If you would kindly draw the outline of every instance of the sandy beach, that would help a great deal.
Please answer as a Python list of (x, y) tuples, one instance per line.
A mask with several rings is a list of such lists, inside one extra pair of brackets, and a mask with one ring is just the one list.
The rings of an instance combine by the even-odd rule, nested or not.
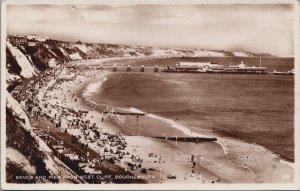
[[(279, 157), (261, 146), (247, 143), (227, 138), (217, 137), (217, 142), (191, 143), (166, 140), (153, 139), (154, 136), (186, 136), (199, 135), (179, 125), (170, 124), (169, 121), (159, 119), (150, 114), (140, 117), (138, 122), (140, 127), (135, 126), (136, 116), (130, 116), (104, 115), (99, 111), (103, 110), (105, 103), (96, 107), (82, 98), (82, 94), (87, 92), (87, 87), (99, 89), (109, 73), (110, 72), (99, 70), (87, 70), (82, 73), (74, 75), (71, 80), (63, 82), (59, 84), (54, 84), (55, 88), (46, 92), (46, 101), (50, 104), (54, 104), (76, 110), (85, 110), (89, 113), (83, 118), (97, 124), (104, 132), (119, 134), (123, 135), (127, 144), (125, 152), (132, 154), (142, 160), (141, 167), (147, 169), (146, 174), (136, 169), (129, 169), (126, 163), (132, 159), (124, 157), (118, 165), (126, 171), (128, 171), (135, 175), (144, 175), (147, 182), (152, 183), (260, 183), (271, 183), (276, 182), (288, 183), (293, 181), (293, 168), (291, 163), (281, 161)], [(69, 134), (77, 135), (81, 132), (77, 129), (66, 129)], [(97, 152), (101, 149), (95, 144), (89, 143), (89, 148)], [(65, 75), (73, 75), (69, 73)], [(119, 177), (126, 179), (127, 177)]]

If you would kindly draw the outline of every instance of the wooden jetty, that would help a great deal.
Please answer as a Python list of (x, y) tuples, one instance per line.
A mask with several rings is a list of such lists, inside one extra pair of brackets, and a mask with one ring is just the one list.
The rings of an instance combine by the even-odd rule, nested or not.
[(115, 111), (113, 112), (103, 111), (104, 114), (113, 113), (111, 114), (125, 115), (133, 115), (142, 116), (147, 115), (145, 113), (131, 112), (125, 112)]
[(210, 137), (171, 137), (163, 136), (160, 136), (156, 137), (151, 137), (157, 139), (162, 139), (174, 141), (183, 142), (193, 142), (197, 143), (204, 142), (210, 142), (217, 141), (217, 138), (213, 137), (209, 138)]

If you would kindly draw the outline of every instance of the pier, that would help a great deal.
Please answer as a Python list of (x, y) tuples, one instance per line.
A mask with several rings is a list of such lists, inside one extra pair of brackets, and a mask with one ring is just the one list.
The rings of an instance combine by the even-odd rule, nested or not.
[(113, 72), (116, 72), (117, 70), (117, 66), (115, 64), (113, 67)]
[(138, 66), (124, 65), (126, 66), (120, 65), (115, 64), (113, 65), (89, 65), (92, 67), (97, 70), (109, 70), (113, 72), (161, 72), (166, 68), (162, 66), (160, 68), (158, 65), (152, 66), (146, 66), (144, 65)]
[(126, 115), (133, 115), (142, 116), (147, 115), (145, 113), (131, 112), (125, 112), (115, 111), (113, 112), (103, 111), (104, 114), (111, 114)]
[[(111, 70), (114, 72), (140, 72), (142, 73), (147, 72), (151, 72), (158, 73), (156, 72), (175, 73), (194, 73), (217, 74), (268, 74), (267, 67), (258, 66), (247, 66), (242, 62), (238, 65), (232, 65), (226, 66), (215, 63), (207, 62), (180, 62), (179, 64), (168, 66), (160, 66), (156, 65), (152, 66), (138, 65), (135, 66), (127, 65), (110, 64), (106, 65), (93, 65), (99, 70), (104, 70), (102, 69)], [(285, 75), (281, 72), (274, 72), (275, 75)], [(294, 75), (291, 71), (288, 75)]]
[(193, 142), (197, 143), (204, 142), (212, 142), (217, 141), (217, 138), (213, 137), (209, 138), (210, 137), (175, 137), (160, 136), (156, 137), (151, 137), (157, 139), (162, 139), (174, 141), (183, 142)]

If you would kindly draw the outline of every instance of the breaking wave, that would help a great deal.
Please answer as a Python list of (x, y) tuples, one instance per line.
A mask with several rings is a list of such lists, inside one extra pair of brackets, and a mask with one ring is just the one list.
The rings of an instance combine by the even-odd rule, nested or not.
[(88, 85), (86, 87), (82, 94), (82, 97), (86, 100), (93, 103), (93, 104), (97, 104), (95, 102), (90, 100), (90, 98), (93, 94), (98, 93), (101, 91), (101, 87), (103, 83), (107, 80), (107, 77), (108, 73), (104, 73), (102, 74), (96, 79)]

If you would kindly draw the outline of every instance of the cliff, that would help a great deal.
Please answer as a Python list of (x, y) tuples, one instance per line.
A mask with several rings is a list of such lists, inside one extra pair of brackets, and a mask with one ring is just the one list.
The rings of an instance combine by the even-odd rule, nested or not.
[(216, 57), (229, 56), (233, 56), (246, 57), (257, 56), (256, 54), (248, 52), (216, 50), (198, 49), (176, 48), (160, 48), (141, 46), (132, 46), (112, 44), (96, 43), (68, 42), (59, 41), (46, 38), (41, 38), (37, 36), (24, 36), (8, 35), (7, 40), (6, 58), (7, 60), (7, 77), (6, 79), (8, 84), (22, 78), (29, 78), (50, 67), (54, 67), (58, 64), (63, 64), (67, 62), (74, 61), (92, 59), (125, 57), (129, 58), (140, 57), (200, 57), (214, 56)]

